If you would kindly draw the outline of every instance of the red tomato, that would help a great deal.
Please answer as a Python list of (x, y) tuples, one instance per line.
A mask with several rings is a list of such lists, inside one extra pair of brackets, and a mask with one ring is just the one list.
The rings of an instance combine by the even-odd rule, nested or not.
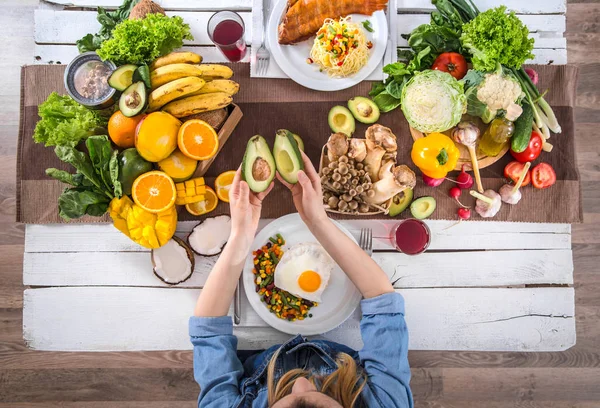
[[(504, 176), (508, 179), (512, 180), (515, 185), (518, 181), (523, 171), (524, 164), (516, 161), (513, 161), (506, 165), (504, 172)], [(521, 186), (525, 186), (529, 184), (531, 180), (531, 171), (528, 170), (527, 174), (525, 177)]]
[(552, 166), (548, 163), (542, 162), (535, 166), (532, 170), (532, 182), (534, 187), (540, 189), (547, 188), (555, 184), (556, 180), (556, 174)]
[(537, 131), (532, 131), (529, 143), (527, 147), (524, 151), (519, 153), (515, 152), (511, 149), (510, 152), (513, 157), (518, 161), (522, 163), (525, 163), (529, 161), (533, 161), (538, 158), (542, 150), (543, 141), (541, 136)]
[(447, 52), (439, 55), (435, 60), (432, 66), (432, 69), (450, 73), (452, 76), (458, 80), (462, 79), (466, 75), (468, 68), (467, 63), (465, 59), (461, 54), (454, 52)]

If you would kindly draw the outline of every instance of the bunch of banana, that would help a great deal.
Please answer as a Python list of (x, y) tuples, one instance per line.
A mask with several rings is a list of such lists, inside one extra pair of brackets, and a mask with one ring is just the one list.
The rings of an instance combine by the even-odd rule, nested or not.
[(233, 71), (227, 66), (216, 64), (201, 64), (202, 57), (192, 52), (173, 52), (154, 61), (151, 65), (150, 77), (152, 88), (149, 98), (149, 112), (161, 109), (177, 117), (184, 117), (192, 114), (214, 110), (228, 106), (232, 101), (232, 96), (239, 91), (239, 84), (229, 79), (233, 76)]

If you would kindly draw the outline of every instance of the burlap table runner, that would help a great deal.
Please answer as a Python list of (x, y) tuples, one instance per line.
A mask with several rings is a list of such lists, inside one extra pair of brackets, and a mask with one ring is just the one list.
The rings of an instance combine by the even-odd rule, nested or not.
[[(240, 92), (234, 99), (244, 113), (243, 118), (206, 175), (207, 183), (211, 185), (218, 173), (237, 168), (242, 160), (247, 140), (255, 134), (262, 134), (272, 146), (276, 129), (286, 128), (300, 135), (305, 143), (306, 152), (317, 167), (321, 151), (330, 134), (327, 118), (330, 108), (337, 104), (345, 105), (348, 99), (356, 95), (366, 96), (371, 86), (369, 81), (339, 92), (319, 92), (306, 89), (287, 79), (249, 78), (249, 64), (232, 64), (235, 74), (233, 79), (240, 83)], [(522, 189), (523, 198), (517, 206), (504, 205), (493, 221), (507, 221), (566, 223), (582, 222), (582, 214), (579, 179), (575, 157), (573, 112), (578, 71), (576, 66), (536, 66), (540, 76), (539, 89), (550, 88), (547, 100), (553, 107), (563, 132), (550, 138), (555, 149), (550, 153), (542, 153), (542, 160), (551, 164), (556, 170), (558, 182), (549, 189), (539, 190), (529, 186)], [(44, 171), (48, 166), (72, 170), (57, 159), (52, 149), (33, 143), (32, 135), (38, 118), (37, 107), (53, 90), (64, 94), (63, 77), (65, 66), (55, 65), (23, 66), (21, 81), (21, 115), (17, 165), (17, 222), (41, 224), (63, 222), (58, 215), (57, 198), (66, 186), (46, 176)], [(416, 171), (410, 159), (412, 141), (407, 123), (399, 109), (381, 116), (380, 123), (391, 128), (398, 137), (398, 162), (407, 164)], [(431, 219), (456, 219), (457, 204), (448, 196), (449, 181), (437, 188), (425, 187), (418, 176), (419, 181), (415, 190), (415, 197), (430, 195), (436, 198), (438, 205)], [(295, 211), (290, 195), (282, 184), (277, 184), (265, 202), (262, 214), (263, 218), (276, 218)], [(512, 158), (508, 154), (498, 162), (482, 171), (483, 184), (487, 188), (497, 189), (504, 183), (503, 168)], [(101, 218), (85, 217), (71, 222), (109, 222), (108, 215)], [(228, 205), (221, 202), (211, 216), (228, 213)], [(198, 220), (180, 208), (179, 220)], [(361, 138), (368, 126), (357, 123), (356, 135)], [(471, 204), (475, 201), (465, 193), (463, 201)], [(474, 211), (471, 219), (481, 219)], [(406, 212), (401, 216), (408, 217), (410, 213)], [(383, 215), (373, 218), (389, 218)]]

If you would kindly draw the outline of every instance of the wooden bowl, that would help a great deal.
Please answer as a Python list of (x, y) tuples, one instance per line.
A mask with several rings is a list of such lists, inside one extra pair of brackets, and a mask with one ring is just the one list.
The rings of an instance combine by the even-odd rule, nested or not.
[[(488, 156), (482, 153), (477, 148), (477, 155), (479, 168), (482, 169), (491, 165), (501, 159), (508, 151), (511, 145), (507, 143), (497, 156)], [(471, 159), (467, 148), (461, 144), (455, 143), (460, 152), (460, 157), (454, 169), (455, 170), (460, 171), (464, 163), (467, 168), (471, 169)], [(425, 134), (409, 126), (412, 139), (416, 140), (425, 136)], [(487, 127), (481, 120), (473, 120), (471, 117), (467, 118), (478, 126), (482, 135)], [(443, 133), (451, 137), (451, 129), (441, 133)]]

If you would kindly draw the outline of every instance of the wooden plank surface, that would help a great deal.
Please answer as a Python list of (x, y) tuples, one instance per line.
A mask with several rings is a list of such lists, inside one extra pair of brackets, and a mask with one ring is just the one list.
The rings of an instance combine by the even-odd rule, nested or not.
[[(29, 348), (41, 350), (85, 351), (190, 349), (191, 345), (187, 336), (187, 321), (199, 293), (200, 289), (185, 289), (80, 287), (30, 289), (25, 291), (23, 325), (25, 341)], [(483, 289), (449, 288), (445, 289), (399, 289), (405, 299), (407, 324), (411, 333), (409, 346), (412, 350), (433, 349), (508, 351), (554, 351), (567, 349), (575, 343), (574, 293), (572, 288)], [(270, 328), (244, 303), (241, 327), (235, 327), (241, 349), (263, 348), (279, 343), (287, 336)], [(355, 348), (361, 348), (361, 343), (357, 320), (351, 318), (336, 329), (323, 335), (322, 338), (343, 343)]]

